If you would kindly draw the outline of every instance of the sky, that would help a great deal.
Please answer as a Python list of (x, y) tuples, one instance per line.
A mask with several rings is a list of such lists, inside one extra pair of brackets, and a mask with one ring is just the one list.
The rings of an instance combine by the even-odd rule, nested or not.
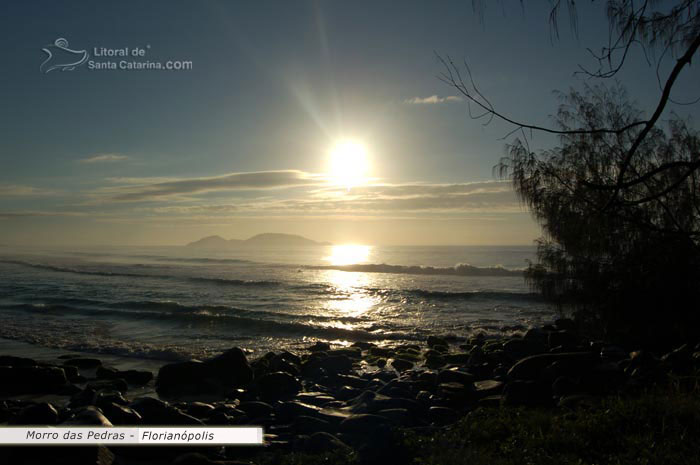
[[(299, 1), (103, 2), (8, 1), (0, 5), (0, 32), (3, 46), (0, 85), (0, 244), (177, 245), (215, 234), (228, 238), (245, 238), (263, 232), (285, 232), (330, 242), (396, 245), (476, 245), (531, 244), (541, 230), (513, 192), (509, 181), (493, 177), (493, 167), (505, 153), (505, 135), (513, 128), (496, 121), (487, 126), (470, 118), (465, 100), (437, 77), (443, 69), (435, 53), (468, 62), (481, 91), (502, 111), (519, 120), (550, 125), (558, 103), (553, 91), (581, 87), (587, 79), (573, 73), (581, 66), (596, 66), (587, 50), (608, 44), (604, 2), (579, 2), (577, 34), (572, 33), (565, 12), (561, 19), (559, 39), (551, 35), (547, 2), (485, 2), (483, 14), (473, 9), (471, 1)], [(643, 111), (652, 112), (660, 93), (655, 73), (636, 49), (618, 77)], [(342, 178), (354, 169), (352, 157), (334, 168), (333, 155), (346, 140), (363, 148), (366, 165), (361, 181)], [(696, 66), (682, 76), (673, 95), (678, 99), (692, 96), (699, 77)], [(134, 63), (181, 67), (186, 69), (119, 69)], [(554, 140), (534, 133), (533, 147), (546, 149)], [(129, 57), (103, 56), (126, 48)], [(117, 69), (100, 69), (107, 62), (116, 63)], [(663, 62), (662, 76), (672, 62)]]

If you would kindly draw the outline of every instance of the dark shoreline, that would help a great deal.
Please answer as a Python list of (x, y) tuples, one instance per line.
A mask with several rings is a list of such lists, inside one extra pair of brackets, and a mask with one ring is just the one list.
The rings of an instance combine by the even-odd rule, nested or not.
[[(263, 425), (266, 433), (266, 448), (199, 449), (203, 453), (218, 461), (243, 457), (262, 464), (270, 454), (284, 453), (352, 455), (360, 463), (378, 463), (376, 456), (399, 430), (419, 435), (442, 433), (464, 424), (478, 412), (511, 412), (524, 407), (554, 412), (594, 410), (611, 398), (634, 398), (656, 387), (674, 383), (696, 384), (700, 361), (700, 346), (686, 344), (662, 355), (583, 338), (572, 319), (559, 319), (555, 324), (529, 330), (524, 336), (494, 337), (474, 336), (459, 344), (434, 336), (423, 343), (380, 347), (370, 343), (358, 342), (349, 347), (335, 348), (322, 340), (298, 353), (272, 352), (249, 362), (241, 349), (232, 349), (205, 362), (182, 362), (163, 365), (158, 376), (148, 370), (116, 369), (106, 360), (68, 355), (47, 364), (20, 357), (0, 356), (0, 425), (38, 424), (127, 425)], [(180, 458), (189, 448), (158, 448), (157, 458), (148, 448), (120, 448), (101, 449), (101, 465), (116, 464), (219, 463)], [(42, 463), (42, 451), (54, 449), (8, 449), (19, 463)], [(70, 460), (72, 448), (62, 448), (67, 463), (84, 463)]]

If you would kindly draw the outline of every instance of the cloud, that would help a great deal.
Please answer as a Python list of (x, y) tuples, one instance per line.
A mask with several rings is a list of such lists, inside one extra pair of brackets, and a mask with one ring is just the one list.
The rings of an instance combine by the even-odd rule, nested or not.
[(24, 218), (43, 217), (58, 217), (62, 216), (77, 217), (87, 216), (89, 215), (83, 212), (61, 211), (14, 211), (6, 212), (0, 211), (0, 220), (8, 220)]
[(123, 161), (129, 158), (127, 156), (123, 155), (109, 153), (107, 154), (98, 154), (91, 157), (78, 160), (79, 163), (90, 163), (88, 164), (97, 163), (107, 163)]
[(436, 95), (434, 95), (427, 97), (415, 97), (408, 99), (404, 100), (404, 103), (411, 104), (429, 104), (452, 103), (461, 102), (463, 99), (459, 96), (452, 96), (440, 97)]
[(112, 194), (111, 200), (122, 202), (131, 202), (161, 200), (170, 197), (175, 197), (190, 194), (198, 194), (217, 191), (278, 189), (294, 187), (319, 185), (323, 182), (322, 178), (299, 170), (280, 170), (272, 171), (230, 173), (222, 176), (194, 178), (184, 178), (162, 182), (147, 182), (141, 185), (134, 185), (134, 179), (130, 179), (130, 185), (111, 188), (102, 191)]
[(387, 184), (356, 187), (351, 190), (325, 187), (311, 192), (305, 192), (303, 197), (284, 198), (268, 197), (253, 199), (242, 199), (236, 203), (218, 204), (206, 204), (148, 207), (140, 210), (158, 215), (182, 215), (186, 217), (199, 214), (223, 216), (261, 214), (309, 215), (313, 216), (346, 215), (372, 215), (429, 214), (433, 213), (462, 214), (469, 212), (481, 214), (488, 213), (515, 213), (524, 211), (522, 206), (508, 181), (486, 181), (482, 182), (441, 184)]
[(0, 196), (42, 196), (54, 194), (54, 192), (46, 189), (33, 187), (34, 186), (16, 185), (0, 185)]

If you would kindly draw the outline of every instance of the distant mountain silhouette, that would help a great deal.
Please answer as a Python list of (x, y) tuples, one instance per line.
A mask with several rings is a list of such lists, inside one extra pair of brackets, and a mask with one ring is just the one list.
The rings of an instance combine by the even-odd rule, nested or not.
[(227, 248), (241, 246), (255, 246), (259, 247), (272, 246), (282, 246), (286, 247), (297, 246), (310, 246), (331, 245), (327, 242), (317, 242), (298, 235), (277, 233), (262, 233), (245, 240), (235, 239), (227, 240), (217, 235), (209, 236), (185, 245), (188, 247), (199, 248)]

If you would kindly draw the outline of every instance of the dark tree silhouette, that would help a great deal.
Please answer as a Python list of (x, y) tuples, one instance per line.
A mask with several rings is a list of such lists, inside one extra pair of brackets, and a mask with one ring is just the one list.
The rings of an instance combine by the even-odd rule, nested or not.
[[(618, 0), (606, 2), (611, 34), (608, 45), (593, 54), (600, 66), (594, 70), (582, 68), (578, 71), (593, 79), (611, 80), (624, 65), (633, 46), (640, 46), (648, 56), (657, 51), (656, 71), (661, 92), (658, 101), (648, 117), (632, 104), (620, 82), (586, 85), (583, 90), (561, 94), (561, 105), (551, 128), (516, 120), (495, 108), (479, 89), (466, 62), (458, 66), (451, 58), (438, 56), (445, 70), (440, 78), (465, 96), (475, 119), (499, 119), (514, 126), (506, 136), (519, 135), (508, 146), (508, 155), (495, 167), (499, 175), (510, 177), (517, 193), (543, 227), (544, 236), (538, 240), (538, 263), (529, 266), (526, 276), (534, 287), (560, 303), (573, 305), (579, 317), (601, 330), (640, 343), (661, 342), (670, 338), (696, 339), (700, 313), (697, 308), (700, 298), (700, 136), (687, 122), (672, 112), (664, 123), (661, 118), (670, 105), (693, 104), (674, 100), (671, 93), (681, 73), (688, 67), (700, 46), (700, 2), (687, 0), (674, 2)], [(528, 135), (532, 130), (556, 134), (560, 141), (555, 147), (537, 152), (530, 149)], [(578, 27), (574, 0), (555, 1), (549, 17), (553, 35), (558, 36), (557, 19), (562, 9), (568, 8), (573, 31)], [(663, 80), (660, 75), (660, 62), (669, 54), (677, 60)]]

